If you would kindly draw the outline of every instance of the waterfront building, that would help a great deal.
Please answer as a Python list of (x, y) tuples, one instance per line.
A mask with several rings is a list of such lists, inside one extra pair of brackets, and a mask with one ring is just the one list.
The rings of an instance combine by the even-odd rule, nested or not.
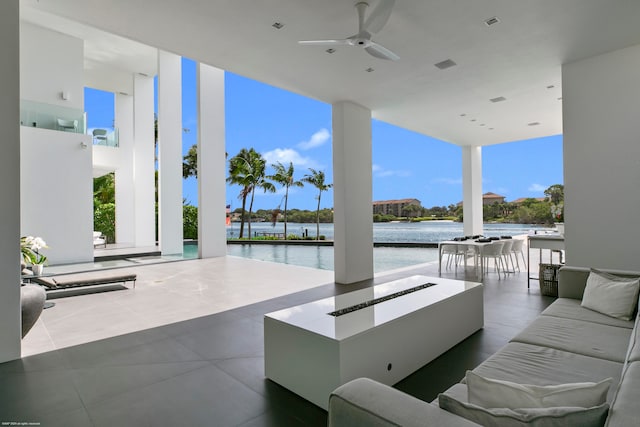
[(398, 217), (403, 216), (411, 216), (404, 213), (404, 208), (411, 205), (421, 209), (422, 208), (420, 200), (412, 198), (408, 199), (373, 201), (373, 214), (389, 215), (393, 215)]

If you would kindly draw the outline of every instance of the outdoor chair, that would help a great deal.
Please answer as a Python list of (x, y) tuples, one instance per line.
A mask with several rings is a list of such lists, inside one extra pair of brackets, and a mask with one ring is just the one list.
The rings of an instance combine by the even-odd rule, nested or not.
[(98, 248), (102, 246), (104, 248), (106, 248), (106, 236), (105, 236), (99, 231), (94, 231), (93, 234), (93, 244), (94, 248)]
[(525, 240), (521, 239), (514, 239), (513, 241), (513, 245), (511, 251), (514, 256), (516, 263), (516, 267), (519, 272), (521, 271), (519, 264), (519, 257), (521, 256), (523, 260), (523, 266), (526, 267), (526, 261), (523, 250)]
[(103, 129), (94, 129), (92, 132), (94, 145), (95, 143), (105, 145), (107, 141), (107, 130)]
[(502, 249), (504, 245), (504, 241), (495, 241), (482, 247), (481, 246), (480, 255), (482, 257), (484, 268), (483, 275), (488, 272), (488, 261), (493, 258), (494, 264), (494, 268), (498, 275), (499, 280), (502, 261)]
[(59, 130), (66, 131), (70, 131), (74, 132), (77, 131), (78, 125), (78, 120), (73, 120), (57, 119), (57, 122)]

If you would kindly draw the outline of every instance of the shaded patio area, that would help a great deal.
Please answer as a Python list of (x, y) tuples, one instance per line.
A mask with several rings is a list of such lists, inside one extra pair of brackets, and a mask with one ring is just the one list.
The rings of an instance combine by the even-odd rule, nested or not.
[[(3, 419), (66, 426), (212, 425), (221, 426), (326, 426), (326, 412), (265, 378), (263, 364), (263, 314), (298, 304), (415, 274), (437, 276), (437, 263), (425, 264), (377, 275), (372, 282), (340, 287), (332, 283), (332, 272), (227, 257), (223, 259), (187, 261), (134, 268), (140, 279), (136, 289), (58, 299), (56, 307), (45, 312), (37, 327), (24, 341), (25, 352), (44, 334), (68, 338), (50, 339), (56, 349), (0, 365), (0, 377), (3, 385), (0, 409)], [(554, 298), (541, 297), (535, 280), (528, 292), (525, 271), (500, 280), (491, 272), (485, 280), (485, 327), (435, 360), (400, 382), (395, 387), (429, 401), (502, 346), (540, 313)], [(466, 271), (443, 270), (443, 278), (471, 278), (472, 268)], [(133, 328), (127, 334), (125, 325)]]

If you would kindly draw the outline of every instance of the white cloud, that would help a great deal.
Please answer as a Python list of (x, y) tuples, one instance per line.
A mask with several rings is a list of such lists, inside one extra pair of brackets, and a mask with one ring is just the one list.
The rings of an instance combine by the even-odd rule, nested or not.
[(387, 170), (376, 164), (372, 164), (372, 171), (375, 176), (380, 178), (393, 176), (402, 177), (407, 177), (411, 175), (411, 171), (403, 170)]
[(543, 191), (547, 189), (547, 187), (540, 184), (534, 183), (533, 184), (529, 186), (528, 190), (534, 192), (545, 192)]
[(313, 134), (309, 140), (301, 142), (296, 146), (303, 150), (307, 150), (318, 147), (325, 144), (330, 139), (331, 135), (329, 131), (325, 128), (323, 128)]
[(296, 150), (289, 148), (277, 148), (262, 154), (268, 165), (280, 162), (285, 166), (292, 162), (295, 166), (308, 167), (319, 169), (323, 168), (316, 161), (308, 157), (301, 156)]
[(432, 180), (432, 182), (436, 183), (440, 183), (450, 185), (461, 185), (462, 183), (462, 178), (449, 178), (443, 177)]

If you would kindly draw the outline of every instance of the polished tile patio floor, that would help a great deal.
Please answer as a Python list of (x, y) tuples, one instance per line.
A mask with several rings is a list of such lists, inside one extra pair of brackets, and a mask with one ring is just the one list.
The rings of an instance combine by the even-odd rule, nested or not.
[[(424, 264), (377, 275), (373, 281), (349, 286), (334, 285), (332, 272), (228, 257), (217, 259), (186, 261), (131, 268), (140, 278), (135, 290), (123, 290), (57, 299), (55, 307), (45, 310), (41, 319), (23, 343), (26, 356), (21, 360), (0, 364), (0, 422), (30, 422), (48, 426), (326, 426), (326, 412), (265, 378), (263, 366), (263, 313), (415, 274), (437, 276), (437, 263)], [(526, 271), (500, 280), (491, 272), (485, 280), (485, 328), (397, 384), (398, 388), (428, 402), (465, 375), (465, 370), (471, 369), (501, 347), (540, 313), (554, 299), (540, 296), (536, 280), (527, 291)], [(463, 279), (472, 272), (461, 269), (444, 271), (443, 277)]]

